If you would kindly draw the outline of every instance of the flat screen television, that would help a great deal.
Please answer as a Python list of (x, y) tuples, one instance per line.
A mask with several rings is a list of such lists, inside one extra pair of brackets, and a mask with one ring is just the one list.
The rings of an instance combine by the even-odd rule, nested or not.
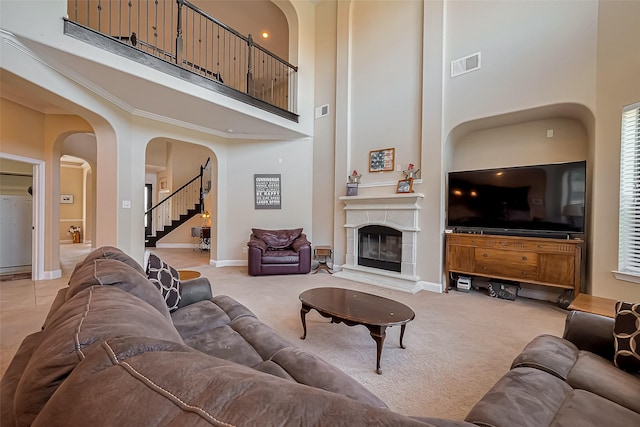
[(448, 173), (447, 228), (452, 229), (522, 234), (527, 232), (550, 233), (583, 233), (586, 189), (586, 161), (479, 170), (453, 171)]

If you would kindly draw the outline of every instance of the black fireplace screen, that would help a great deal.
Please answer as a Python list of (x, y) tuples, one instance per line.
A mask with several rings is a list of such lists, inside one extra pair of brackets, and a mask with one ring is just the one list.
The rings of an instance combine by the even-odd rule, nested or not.
[(376, 225), (370, 225), (359, 229), (358, 234), (359, 238), (358, 243), (358, 264), (364, 266), (382, 269), (395, 272), (401, 272), (402, 248), (402, 232), (389, 227)]

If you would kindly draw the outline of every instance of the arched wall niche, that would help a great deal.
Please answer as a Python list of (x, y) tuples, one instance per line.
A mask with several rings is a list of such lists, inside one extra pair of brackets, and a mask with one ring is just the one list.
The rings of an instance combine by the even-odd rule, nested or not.
[[(551, 105), (483, 118), (459, 124), (450, 131), (445, 141), (443, 163), (445, 176), (449, 171), (494, 168), (587, 160), (587, 188), (585, 236), (588, 249), (590, 245), (591, 233), (591, 223), (590, 213), (593, 205), (592, 188), (594, 165), (595, 118), (591, 110), (584, 105), (573, 103)], [(588, 266), (589, 251), (584, 251), (584, 263)], [(590, 279), (590, 274), (587, 270), (586, 281), (588, 286)], [(443, 193), (446, 198), (447, 189), (443, 188)], [(442, 186), (447, 186), (445, 178)]]
[[(582, 104), (557, 104), (482, 118), (459, 124), (450, 131), (445, 141), (444, 161), (445, 171), (469, 169), (476, 169), (579, 160), (591, 160), (593, 151), (594, 119), (593, 113)], [(547, 131), (553, 131), (549, 137)]]

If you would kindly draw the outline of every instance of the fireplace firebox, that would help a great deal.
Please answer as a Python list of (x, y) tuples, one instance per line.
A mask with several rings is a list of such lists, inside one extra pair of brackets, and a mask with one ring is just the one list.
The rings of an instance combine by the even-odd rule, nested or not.
[(393, 228), (377, 225), (368, 225), (358, 230), (358, 265), (386, 270), (396, 272), (401, 272), (402, 248), (402, 232)]

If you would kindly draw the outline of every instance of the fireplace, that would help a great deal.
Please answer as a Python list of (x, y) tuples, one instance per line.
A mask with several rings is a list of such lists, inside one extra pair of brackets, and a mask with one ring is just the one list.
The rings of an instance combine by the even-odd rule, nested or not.
[(373, 225), (369, 225), (358, 229), (358, 265), (386, 270), (388, 271), (401, 272), (402, 250), (402, 232), (398, 230), (385, 226)]
[(340, 200), (345, 203), (346, 220), (344, 225), (346, 232), (345, 260), (335, 276), (364, 283), (415, 293), (430, 286), (417, 275), (419, 215), (420, 203), (425, 196), (420, 193), (361, 196), (341, 196)]

